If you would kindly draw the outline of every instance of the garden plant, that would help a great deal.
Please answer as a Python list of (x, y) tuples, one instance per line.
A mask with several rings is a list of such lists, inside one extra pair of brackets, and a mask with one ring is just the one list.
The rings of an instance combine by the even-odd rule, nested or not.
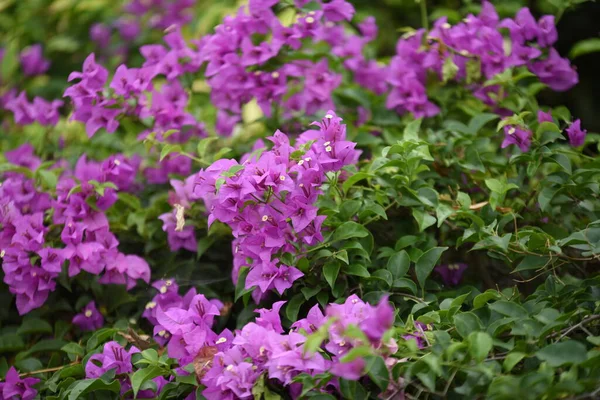
[[(565, 53), (557, 48), (559, 21), (586, 2), (553, 0), (528, 8), (519, 2), (293, 0), (205, 1), (3, 0), (0, 11), (0, 399), (320, 399), (600, 399), (600, 136), (560, 100), (582, 80), (572, 61), (600, 50), (600, 39), (588, 38)], [(411, 25), (379, 26), (398, 2), (419, 17)]]

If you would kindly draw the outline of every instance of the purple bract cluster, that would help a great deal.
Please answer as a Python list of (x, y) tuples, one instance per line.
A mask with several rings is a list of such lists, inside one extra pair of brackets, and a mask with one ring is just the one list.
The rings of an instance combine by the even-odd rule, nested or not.
[[(525, 66), (553, 90), (564, 91), (578, 83), (578, 76), (567, 59), (561, 58), (555, 49), (551, 47), (558, 39), (553, 16), (543, 16), (537, 23), (527, 8), (521, 9), (514, 19), (500, 20), (492, 4), (484, 1), (480, 16), (469, 15), (460, 23), (453, 26), (448, 23), (446, 17), (438, 19), (430, 33), (422, 29), (406, 35), (397, 42), (397, 54), (390, 63), (388, 81), (392, 87), (387, 99), (387, 107), (400, 113), (411, 112), (416, 118), (433, 116), (439, 112), (439, 108), (427, 98), (426, 85), (428, 72), (434, 72), (441, 79), (446, 80), (444, 68), (455, 69), (449, 77), (459, 81), (467, 81), (475, 96), (491, 106), (495, 106), (500, 99), (500, 86), (494, 85), (484, 86), (483, 82), (512, 67)], [(511, 42), (506, 41), (503, 33), (507, 29)]]
[[(89, 161), (82, 155), (73, 171), (66, 167), (64, 162), (59, 162), (49, 167), (63, 169), (56, 186), (56, 198), (38, 190), (34, 180), (19, 172), (6, 172), (0, 188), (0, 221), (2, 228), (0, 239), (0, 255), (3, 259), (4, 281), (15, 296), (19, 313), (23, 314), (44, 304), (50, 292), (55, 290), (56, 279), (61, 272), (64, 261), (68, 261), (68, 274), (71, 278), (82, 271), (101, 276), (99, 282), (107, 284), (125, 284), (128, 289), (133, 287), (138, 279), (148, 282), (150, 278), (149, 265), (140, 257), (121, 253), (118, 249), (118, 240), (110, 231), (105, 211), (117, 200), (117, 190), (125, 191), (134, 189), (134, 181), (140, 162), (117, 154), (102, 162)], [(24, 145), (13, 151), (5, 153), (7, 160), (14, 165), (36, 170), (41, 164), (41, 160), (34, 155), (32, 146)]]
[[(392, 339), (384, 340), (384, 334), (392, 327), (394, 320), (394, 311), (385, 297), (374, 307), (364, 302), (355, 295), (350, 296), (343, 304), (329, 304), (324, 314), (318, 305), (313, 307), (306, 317), (295, 322), (290, 332), (284, 333), (279, 313), (284, 301), (274, 303), (272, 309), (258, 309), (259, 318), (233, 333), (226, 329), (219, 334), (213, 331), (214, 318), (220, 315), (220, 303), (189, 291), (183, 298), (177, 294), (177, 286), (173, 280), (163, 280), (152, 285), (160, 291), (148, 305), (144, 316), (155, 325), (154, 332), (162, 344), (166, 342), (169, 356), (178, 360), (180, 366), (188, 365), (201, 357), (206, 363), (196, 370), (206, 388), (202, 394), (209, 400), (224, 399), (251, 398), (253, 385), (262, 374), (289, 387), (292, 393), (299, 388), (291, 380), (300, 373), (317, 374), (330, 371), (336, 376), (354, 380), (358, 379), (365, 374), (365, 361), (361, 358), (347, 360), (343, 358), (354, 348), (360, 346), (371, 346), (373, 353), (384, 356), (390, 368), (397, 362), (390, 355), (397, 351), (397, 343)], [(321, 348), (328, 353), (328, 357), (306, 351), (304, 347), (308, 335), (320, 330), (325, 333), (326, 339)], [(335, 392), (338, 384), (332, 381), (325, 390)], [(353, 327), (360, 331), (360, 335), (348, 333)]]
[(233, 243), (234, 263), (233, 278), (236, 282), (241, 266), (251, 267), (245, 282), (247, 288), (257, 287), (253, 294), (257, 303), (267, 291), (274, 289), (281, 294), (297, 279), (304, 275), (294, 267), (283, 265), (277, 257), (285, 252), (296, 254), (303, 245), (313, 245), (322, 241), (321, 226), (326, 216), (318, 216), (318, 208), (315, 204), (321, 192), (321, 187), (326, 180), (327, 173), (340, 171), (342, 167), (356, 163), (360, 154), (355, 148), (355, 143), (346, 140), (346, 127), (333, 111), (328, 111), (323, 121), (314, 123), (320, 130), (308, 130), (300, 135), (292, 147), (286, 135), (279, 131), (269, 138), (274, 144), (270, 151), (259, 150), (243, 158), (241, 164), (234, 160), (220, 160), (197, 174), (194, 192), (196, 196), (203, 199), (209, 212), (209, 225), (217, 220), (231, 226), (235, 239)]

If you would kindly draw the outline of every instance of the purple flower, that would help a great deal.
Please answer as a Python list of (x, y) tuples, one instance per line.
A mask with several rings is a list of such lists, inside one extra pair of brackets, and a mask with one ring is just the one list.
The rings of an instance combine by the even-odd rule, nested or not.
[(554, 48), (551, 48), (547, 59), (541, 61), (533, 62), (529, 67), (530, 70), (539, 77), (540, 81), (546, 84), (552, 89), (556, 91), (566, 91), (578, 83), (578, 76), (576, 71), (571, 66), (569, 62), (566, 58), (562, 58)]
[(581, 128), (581, 122), (578, 118), (570, 124), (566, 131), (568, 135), (570, 143), (573, 147), (578, 147), (583, 145), (585, 141), (586, 133), (587, 135), (587, 130)]
[(532, 132), (521, 127), (517, 126), (508, 125), (504, 127), (505, 138), (502, 143), (501, 148), (505, 148), (511, 145), (517, 145), (523, 153), (529, 150), (531, 144)]
[(100, 48), (106, 48), (110, 43), (111, 33), (111, 29), (106, 25), (102, 23), (96, 23), (91, 26), (90, 31), (90, 36), (91, 40), (95, 42), (96, 45)]
[(546, 15), (539, 19), (538, 26), (538, 44), (542, 47), (549, 47), (553, 45), (558, 39), (558, 35), (555, 24), (555, 20), (553, 15)]
[(441, 277), (445, 285), (450, 286), (457, 286), (460, 282), (465, 271), (468, 267), (467, 264), (461, 263), (453, 264), (440, 265), (435, 268), (435, 270)]
[(95, 301), (92, 301), (83, 308), (81, 313), (78, 314), (73, 318), (72, 323), (78, 326), (80, 330), (85, 331), (89, 331), (96, 330), (102, 327), (104, 323), (104, 319), (102, 315), (96, 307)]
[(254, 312), (258, 312), (260, 316), (256, 318), (256, 324), (263, 327), (270, 329), (277, 333), (283, 333), (283, 330), (279, 314), (280, 310), (287, 301), (280, 301), (273, 303), (272, 310), (264, 309), (258, 309)]
[(390, 329), (393, 325), (395, 317), (395, 313), (388, 300), (388, 295), (381, 298), (379, 303), (372, 311), (368, 317), (359, 325), (370, 340), (374, 342), (381, 340), (385, 332)]
[(131, 355), (135, 353), (139, 353), (139, 349), (133, 346), (127, 352), (119, 343), (112, 341), (105, 344), (102, 353), (92, 355), (88, 360), (85, 366), (86, 378), (98, 378), (108, 371), (114, 369), (117, 375), (124, 374), (132, 372), (133, 368), (131, 362)]
[(545, 112), (541, 110), (539, 110), (537, 114), (537, 119), (539, 123), (546, 122), (553, 122), (553, 118), (551, 114), (551, 112)]
[(21, 65), (23, 69), (23, 73), (28, 76), (33, 76), (45, 73), (48, 69), (50, 65), (49, 61), (43, 57), (42, 48), (40, 44), (36, 44), (27, 48), (21, 52), (20, 57)]
[(337, 22), (345, 20), (350, 21), (355, 12), (354, 6), (348, 2), (344, 0), (333, 0), (330, 2), (322, 4), (322, 8), (324, 15), (325, 19), (333, 22)]
[(377, 37), (378, 29), (375, 18), (371, 16), (366, 18), (358, 25), (361, 33), (365, 38), (369, 40), (373, 40)]
[[(84, 87), (90, 90), (100, 90), (105, 83), (108, 76), (108, 71), (100, 65), (95, 62), (95, 54), (91, 53), (85, 60), (83, 64), (83, 72), (73, 72), (69, 75), (68, 80), (69, 82), (75, 79), (81, 79)], [(67, 90), (64, 94), (67, 95)]]
[(12, 399), (31, 400), (35, 398), (37, 394), (37, 390), (31, 387), (32, 386), (37, 384), (40, 380), (36, 378), (20, 378), (17, 370), (12, 366), (6, 373), (5, 381), (0, 383), (0, 397), (3, 399)]

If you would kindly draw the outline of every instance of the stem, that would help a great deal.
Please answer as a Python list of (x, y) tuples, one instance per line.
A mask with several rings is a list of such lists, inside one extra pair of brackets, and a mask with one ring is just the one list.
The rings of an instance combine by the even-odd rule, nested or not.
[(80, 361), (76, 361), (69, 364), (57, 367), (48, 368), (29, 372), (27, 372), (19, 374), (20, 377), (24, 377), (28, 376), (42, 373), (55, 372), (60, 370), (66, 367), (75, 365), (80, 364)]
[(420, 5), (421, 15), (421, 22), (422, 26), (425, 30), (429, 30), (428, 17), (427, 9), (426, 0), (417, 0)]
[(548, 338), (552, 338), (557, 336), (561, 334), (557, 341), (568, 335), (568, 334), (577, 329), (582, 327), (586, 324), (595, 320), (600, 319), (600, 314), (596, 314), (584, 319), (580, 322), (573, 326), (566, 329), (565, 330), (556, 332), (548, 336)]

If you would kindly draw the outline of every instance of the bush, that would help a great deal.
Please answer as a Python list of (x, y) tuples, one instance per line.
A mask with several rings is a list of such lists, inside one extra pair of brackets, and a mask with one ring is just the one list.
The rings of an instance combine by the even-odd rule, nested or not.
[[(459, 10), (435, 9), (429, 19), (425, 2), (418, 3), (424, 28), (403, 28), (392, 57), (376, 56), (389, 35), (378, 41), (378, 23), (364, 13), (368, 7), (344, 1), (287, 1), (253, 0), (238, 10), (228, 2), (200, 5), (191, 0), (132, 2), (110, 7), (102, 2), (38, 1), (31, 5), (9, 2), (0, 23), (10, 33), (2, 36), (1, 67), (0, 249), (3, 283), (0, 316), (0, 399), (68, 399), (89, 398), (230, 399), (344, 398), (348, 399), (475, 398), (506, 399), (596, 398), (600, 393), (600, 200), (599, 138), (563, 106), (550, 107), (538, 102), (540, 93), (568, 91), (580, 81), (576, 69), (553, 47), (558, 39), (555, 23), (569, 5), (553, 1), (555, 15), (533, 16), (529, 10), (467, 4)], [(574, 57), (597, 49), (597, 41), (577, 45)]]

